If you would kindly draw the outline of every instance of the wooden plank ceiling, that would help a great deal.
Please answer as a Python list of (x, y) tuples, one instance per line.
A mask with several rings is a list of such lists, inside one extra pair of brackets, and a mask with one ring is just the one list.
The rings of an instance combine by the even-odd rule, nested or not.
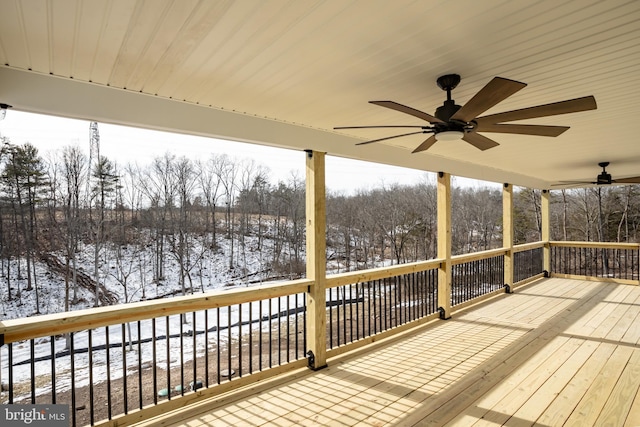
[[(600, 169), (596, 163), (607, 160), (614, 179), (640, 175), (640, 150), (634, 126), (640, 107), (640, 2), (620, 0), (541, 1), (405, 0), (327, 0), (207, 1), (185, 0), (3, 0), (0, 4), (0, 102), (12, 105), (15, 109), (301, 149), (311, 148), (339, 156), (538, 188), (556, 188), (559, 181), (594, 180)], [(599, 109), (524, 122), (572, 127), (559, 137), (520, 136), (505, 134), (488, 134), (501, 145), (483, 152), (462, 141), (439, 142), (426, 152), (411, 154), (426, 136), (416, 135), (363, 146), (354, 143), (395, 134), (390, 129), (334, 131), (333, 126), (386, 124), (423, 125), (425, 121), (367, 103), (371, 100), (392, 100), (433, 114), (447, 97), (435, 84), (437, 77), (451, 72), (463, 76), (452, 96), (461, 106), (495, 76), (526, 82), (528, 86), (485, 113), (489, 114), (594, 94)]]

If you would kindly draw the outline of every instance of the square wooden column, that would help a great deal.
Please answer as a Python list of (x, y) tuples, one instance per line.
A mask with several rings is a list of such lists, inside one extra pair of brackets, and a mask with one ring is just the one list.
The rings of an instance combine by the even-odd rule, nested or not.
[(306, 277), (314, 281), (307, 294), (307, 330), (306, 334), (308, 353), (309, 367), (314, 370), (326, 367), (326, 236), (326, 205), (325, 182), (325, 153), (310, 150), (306, 150), (307, 155), (306, 162)]
[(512, 292), (514, 275), (514, 264), (513, 260), (514, 256), (513, 252), (514, 240), (514, 232), (513, 215), (514, 211), (513, 200), (513, 186), (507, 183), (503, 184), (503, 248), (506, 249), (504, 261), (504, 283), (507, 287), (507, 292)]
[(440, 317), (444, 319), (450, 319), (451, 314), (452, 278), (451, 251), (452, 244), (451, 239), (451, 183), (450, 174), (442, 172), (438, 172), (437, 197), (437, 214), (438, 258), (443, 260), (440, 265), (438, 273), (438, 305), (440, 312)]
[(551, 264), (550, 248), (549, 244), (550, 240), (550, 191), (546, 190), (543, 190), (541, 196), (541, 239), (544, 243), (543, 254), (543, 269), (547, 274), (548, 276), (551, 271), (550, 262)]

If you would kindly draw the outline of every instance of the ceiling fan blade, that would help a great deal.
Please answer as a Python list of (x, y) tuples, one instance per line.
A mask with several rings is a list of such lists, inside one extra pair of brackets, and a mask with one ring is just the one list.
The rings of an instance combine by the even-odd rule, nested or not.
[(584, 181), (581, 181), (577, 182), (563, 182), (556, 184), (552, 184), (551, 187), (557, 187), (561, 186), (565, 189), (571, 190), (572, 189), (582, 188), (586, 185), (593, 185), (597, 184), (596, 182)]
[(348, 129), (357, 129), (378, 128), (418, 128), (427, 129), (429, 128), (425, 126), (415, 125), (380, 125), (378, 126), (346, 126), (336, 127), (332, 128), (335, 130)]
[(498, 123), (542, 117), (564, 114), (583, 111), (593, 110), (597, 108), (596, 100), (593, 96), (584, 97), (537, 106), (479, 117), (475, 120), (480, 124), (489, 123), (493, 124)]
[(434, 145), (437, 140), (436, 141), (435, 135), (431, 135), (430, 137), (421, 144), (415, 149), (411, 153), (416, 153), (427, 150), (428, 149), (433, 145)]
[(370, 103), (387, 108), (408, 114), (418, 118), (422, 119), (431, 123), (444, 123), (443, 121), (433, 116), (419, 110), (391, 101), (369, 101)]
[(491, 139), (477, 133), (473, 132), (469, 133), (466, 133), (462, 139), (470, 144), (483, 151), (495, 147), (499, 145), (499, 144)]
[(527, 86), (525, 83), (499, 77), (495, 77), (486, 85), (452, 116), (450, 120), (460, 120), (465, 122), (469, 122), (481, 114), (497, 104)]
[(597, 184), (596, 182), (588, 181), (560, 181), (560, 182), (556, 184), (552, 184), (552, 186), (556, 186), (575, 185), (593, 184)]
[(612, 182), (617, 183), (637, 184), (640, 184), (640, 177), (628, 177), (630, 178), (625, 178), (612, 180)]
[(507, 133), (514, 134), (530, 135), (554, 137), (558, 136), (570, 128), (567, 126), (555, 126), (516, 124), (503, 124), (481, 123), (476, 127), (476, 131), (481, 132)]
[(401, 137), (418, 134), (426, 133), (426, 131), (417, 131), (419, 132), (414, 132), (387, 137), (368, 141), (361, 142), (356, 144), (357, 145), (364, 145), (368, 144), (382, 141)]

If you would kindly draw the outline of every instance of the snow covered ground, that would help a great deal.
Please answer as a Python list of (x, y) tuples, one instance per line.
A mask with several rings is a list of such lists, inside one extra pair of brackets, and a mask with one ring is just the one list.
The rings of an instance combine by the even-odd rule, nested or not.
[[(257, 318), (289, 309), (302, 308), (304, 298), (291, 296), (258, 303), (238, 305), (231, 307), (188, 314), (184, 320), (178, 315), (133, 324), (79, 331), (73, 335), (74, 358), (73, 371), (65, 337), (55, 337), (52, 350), (51, 337), (43, 337), (32, 342), (14, 343), (11, 347), (11, 367), (9, 363), (9, 346), (0, 347), (0, 381), (6, 384), (11, 374), (13, 384), (23, 384), (24, 393), (14, 395), (14, 401), (29, 396), (31, 391), (31, 361), (35, 359), (36, 395), (51, 393), (52, 358), (55, 362), (56, 393), (71, 389), (72, 380), (76, 388), (89, 384), (91, 374), (94, 384), (107, 379), (107, 375), (113, 380), (135, 372), (138, 366), (150, 366), (155, 359), (157, 368), (166, 369), (180, 366), (182, 355), (189, 360), (203, 356), (208, 346), (215, 345), (219, 334), (221, 347), (252, 332), (265, 332), (258, 329)], [(235, 241), (235, 268), (229, 268), (230, 241), (220, 239), (219, 249), (191, 271), (193, 289), (188, 289), (188, 293), (247, 286), (269, 280), (267, 259), (272, 258), (271, 241), (262, 241), (267, 250), (257, 251), (257, 237), (246, 237), (243, 251)], [(153, 282), (150, 264), (138, 261), (152, 259), (151, 248), (146, 248), (144, 253), (129, 247), (122, 247), (123, 253), (128, 254), (123, 264), (132, 266), (127, 282), (129, 301), (178, 295), (182, 292), (178, 277), (178, 265), (170, 255), (166, 256), (165, 277), (161, 282)], [(65, 296), (64, 278), (52, 273), (42, 262), (36, 266), (41, 314), (64, 312)], [(35, 291), (24, 291), (25, 281), (12, 277), (14, 299), (8, 301), (6, 285), (0, 287), (0, 308), (4, 319), (29, 317), (35, 315)], [(124, 303), (125, 293), (122, 284), (117, 280), (118, 270), (113, 254), (104, 249), (100, 271), (100, 281)], [(84, 272), (93, 275), (93, 247), (86, 245), (80, 252), (78, 261)], [(95, 295), (79, 286), (78, 303), (71, 310), (93, 307)], [(292, 322), (295, 315), (284, 315), (277, 322)], [(90, 365), (88, 348), (89, 340), (94, 349)], [(131, 351), (123, 351), (130, 339), (134, 344)], [(221, 333), (204, 334), (206, 328), (210, 331), (220, 328)], [(254, 323), (239, 325), (239, 320), (246, 322), (250, 315)], [(7, 401), (7, 392), (0, 394), (0, 403)], [(20, 299), (15, 296), (17, 286), (22, 289)], [(111, 347), (107, 356), (107, 339)], [(190, 338), (191, 331), (198, 339)], [(123, 365), (123, 353), (127, 360)], [(59, 356), (51, 358), (52, 352)], [(155, 343), (150, 339), (156, 337)]]
[[(121, 269), (118, 268), (112, 247), (101, 250), (100, 281), (108, 290), (117, 295), (119, 303), (131, 302), (180, 295), (182, 291), (179, 281), (179, 268), (174, 256), (167, 251), (165, 256), (164, 277), (161, 281), (153, 281), (151, 261), (153, 254), (153, 248), (147, 247), (141, 249), (125, 246), (120, 249), (124, 255)], [(257, 236), (246, 236), (244, 251), (238, 242), (234, 242), (234, 268), (229, 268), (231, 245), (227, 239), (219, 239), (219, 248), (214, 251), (206, 251), (202, 261), (196, 264), (190, 272), (191, 282), (186, 281), (187, 294), (224, 288), (231, 288), (241, 286), (249, 286), (253, 283), (270, 280), (268, 265), (272, 255), (270, 240), (263, 240), (264, 251), (257, 251)], [(29, 317), (39, 314), (49, 314), (65, 311), (65, 286), (63, 277), (54, 273), (42, 262), (36, 264), (36, 280), (38, 285), (40, 306), (37, 314), (35, 291), (25, 291), (26, 283), (25, 265), (23, 260), (23, 278), (18, 278), (17, 271), (13, 260), (11, 277), (12, 299), (8, 300), (6, 269), (0, 272), (0, 313), (3, 319), (9, 319)], [(94, 246), (84, 244), (78, 255), (78, 263), (80, 270), (93, 277)], [(86, 309), (94, 306), (95, 295), (84, 288), (78, 287), (78, 303), (71, 306), (71, 310)], [(122, 283), (118, 280), (119, 270), (123, 270), (130, 274), (127, 279), (127, 301)], [(20, 297), (16, 297), (18, 286), (21, 290)], [(200, 247), (193, 252), (203, 251)], [(63, 260), (62, 255), (58, 255), (59, 260)]]

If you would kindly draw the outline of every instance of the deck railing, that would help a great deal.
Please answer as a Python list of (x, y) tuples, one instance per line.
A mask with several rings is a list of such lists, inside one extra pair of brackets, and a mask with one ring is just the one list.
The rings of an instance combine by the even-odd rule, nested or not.
[(432, 260), (386, 268), (345, 273), (329, 277), (327, 285), (327, 349), (333, 349), (363, 339), (428, 316), (437, 312), (438, 291), (437, 286), (437, 272), (440, 262)]
[(550, 242), (551, 258), (551, 273), (557, 277), (580, 278), (597, 278), (604, 281), (611, 280), (637, 284), (640, 276), (640, 265), (639, 254), (640, 244), (634, 243), (577, 242)]
[(479, 297), (505, 288), (504, 266), (504, 258), (506, 251), (503, 249), (494, 250), (452, 257), (452, 282), (451, 305), (454, 306), (473, 300)]
[[(63, 403), (69, 405), (73, 425), (123, 425), (142, 420), (185, 405), (307, 364), (306, 356), (307, 292), (316, 284), (311, 280), (298, 280), (283, 283), (85, 310), (0, 322), (0, 335), (5, 343), (0, 350), (0, 380), (8, 384), (8, 392), (0, 396), (0, 403)], [(333, 356), (439, 316), (439, 274), (447, 261), (436, 259), (426, 261), (332, 275), (326, 278), (326, 308), (327, 356)], [(457, 309), (503, 290), (505, 283), (505, 257), (511, 252), (514, 259), (514, 276), (520, 281), (540, 276), (542, 243), (451, 257), (452, 282), (450, 300)]]
[(2, 322), (5, 344), (2, 349), (2, 380), (8, 383), (8, 392), (0, 403), (60, 403), (69, 405), (72, 425), (91, 425), (133, 414), (132, 421), (140, 417), (143, 408), (160, 408), (166, 410), (184, 405), (178, 397), (195, 393), (204, 397), (214, 390), (223, 391), (230, 388), (232, 382), (247, 383), (246, 377), (271, 371), (278, 372), (277, 368), (297, 361), (299, 367), (305, 364), (305, 294), (312, 281), (301, 280), (287, 283), (92, 309)]
[(514, 283), (517, 283), (533, 277), (537, 277), (544, 274), (544, 242), (537, 242), (535, 243), (527, 244), (516, 246), (514, 249)]

